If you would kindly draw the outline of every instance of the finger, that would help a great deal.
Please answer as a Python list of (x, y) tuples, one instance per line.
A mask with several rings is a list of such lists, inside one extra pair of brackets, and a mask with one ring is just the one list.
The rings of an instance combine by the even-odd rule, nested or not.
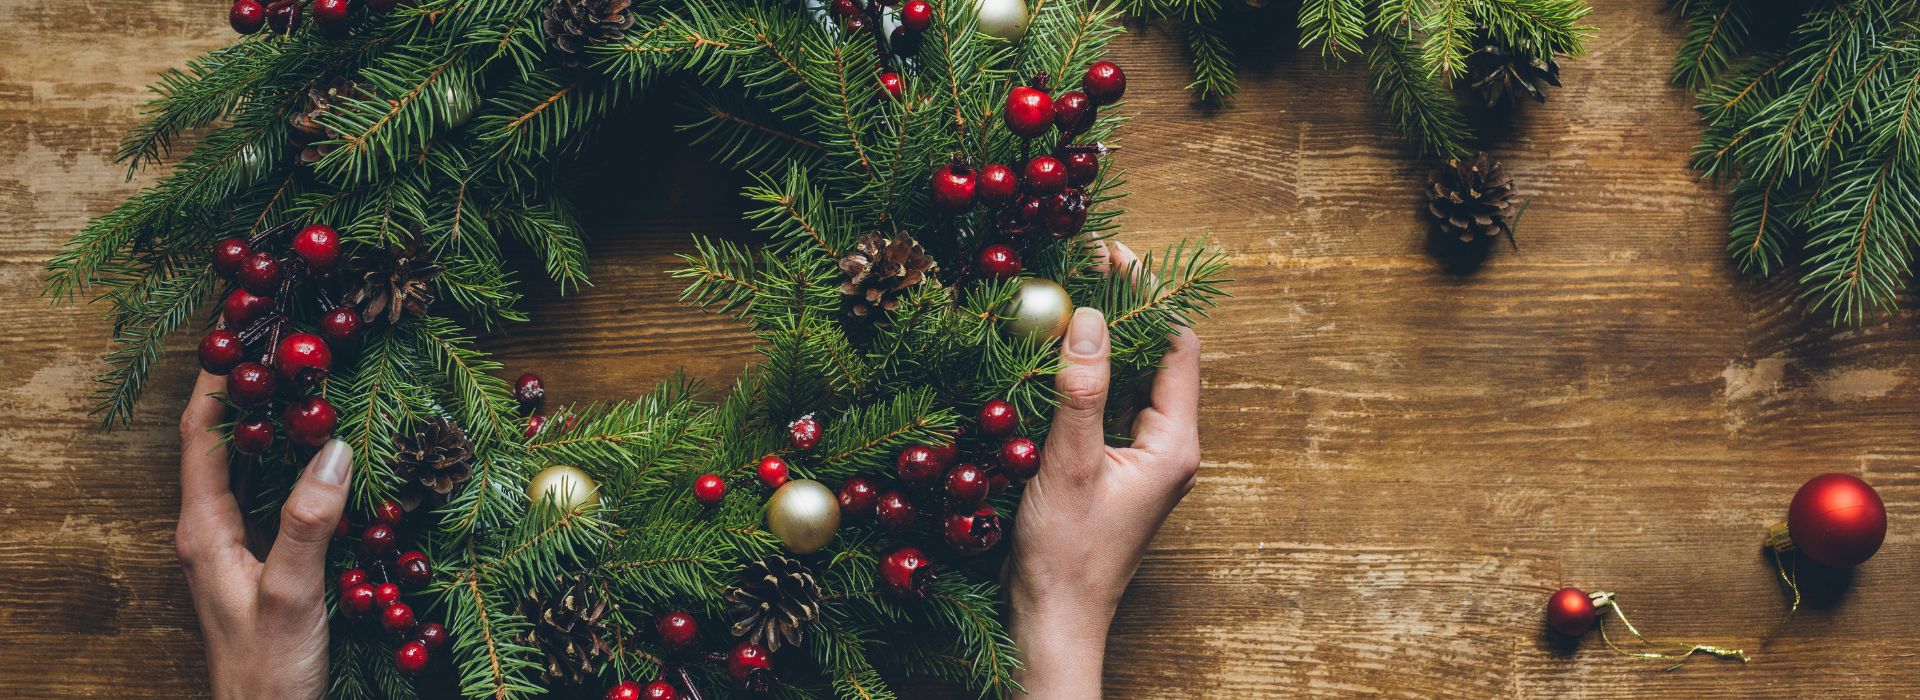
[(1048, 438), (1042, 476), (1052, 470), (1071, 482), (1090, 478), (1102, 459), (1104, 443), (1103, 417), (1110, 375), (1109, 355), (1110, 343), (1103, 314), (1097, 309), (1082, 307), (1073, 314), (1061, 351), (1065, 365), (1055, 378), (1055, 388), (1061, 397)]
[(346, 503), (353, 451), (347, 444), (336, 439), (328, 442), (310, 462), (282, 507), (280, 530), (266, 560), (261, 586), (263, 604), (270, 609), (295, 610), (318, 604), (323, 594), (326, 552)]
[(223, 378), (203, 371), (199, 376), (180, 423), (182, 447), (180, 481), (181, 496), (180, 519), (176, 533), (176, 545), (183, 562), (190, 564), (244, 546), (244, 523), (237, 503), (230, 490), (227, 452), (215, 430), (225, 417), (225, 407), (211, 395), (224, 389)]
[(1196, 335), (1187, 327), (1177, 327), (1171, 339), (1171, 348), (1163, 357), (1153, 379), (1149, 395), (1150, 407), (1142, 411), (1135, 424), (1135, 446), (1145, 449), (1144, 443), (1163, 443), (1184, 439), (1197, 434), (1197, 410), (1200, 391), (1200, 343)]
[(1124, 243), (1117, 241), (1112, 241), (1109, 246), (1110, 250), (1108, 259), (1113, 268), (1108, 272), (1118, 272), (1135, 275), (1143, 274), (1139, 257)]

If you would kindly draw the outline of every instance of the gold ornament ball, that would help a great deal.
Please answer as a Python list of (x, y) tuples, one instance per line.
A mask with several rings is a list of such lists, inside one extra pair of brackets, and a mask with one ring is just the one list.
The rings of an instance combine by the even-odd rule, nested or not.
[(1062, 286), (1051, 280), (1039, 278), (1024, 278), (1021, 282), (1009, 305), (1003, 327), (1010, 335), (1023, 336), (1040, 343), (1047, 343), (1064, 335), (1075, 308), (1070, 296)]
[(550, 493), (556, 505), (563, 510), (575, 510), (595, 497), (596, 484), (584, 471), (570, 465), (554, 465), (540, 471), (529, 481), (528, 496), (536, 503)]
[(438, 98), (441, 103), (440, 126), (444, 129), (451, 129), (462, 125), (472, 117), (478, 106), (479, 98), (471, 88), (451, 81), (443, 81), (438, 91)]
[(781, 540), (787, 549), (796, 554), (808, 554), (819, 550), (831, 542), (837, 533), (840, 521), (840, 511), (837, 498), (833, 491), (819, 481), (802, 479), (791, 481), (777, 489), (768, 501), (766, 519), (767, 528)]
[(1018, 42), (1026, 35), (1029, 22), (1027, 0), (975, 0), (975, 7), (979, 30), (983, 33), (1010, 41)]

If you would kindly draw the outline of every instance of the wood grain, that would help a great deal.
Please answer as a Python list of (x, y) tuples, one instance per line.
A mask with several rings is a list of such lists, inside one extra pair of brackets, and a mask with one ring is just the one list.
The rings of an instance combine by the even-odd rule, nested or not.
[[(1130, 75), (1132, 117), (1119, 161), (1131, 178), (1126, 240), (1143, 250), (1206, 234), (1233, 257), (1237, 296), (1200, 330), (1206, 344), (1201, 484), (1154, 542), (1109, 641), (1108, 690), (1113, 697), (1890, 697), (1920, 693), (1919, 613), (1920, 387), (1913, 358), (1920, 345), (1911, 309), (1860, 329), (1835, 330), (1805, 315), (1790, 284), (1742, 277), (1726, 262), (1723, 192), (1685, 167), (1697, 129), (1689, 97), (1663, 80), (1679, 32), (1655, 0), (1600, 3), (1591, 54), (1565, 65), (1566, 88), (1520, 115), (1495, 149), (1530, 199), (1516, 251), (1502, 251), (1472, 276), (1446, 274), (1425, 254), (1417, 212), (1421, 173), (1368, 104), (1361, 71), (1290, 49), (1289, 7), (1275, 7), (1243, 28), (1244, 91), (1233, 109), (1203, 110), (1184, 97), (1185, 61), (1169, 29), (1139, 25), (1117, 50)], [(98, 308), (48, 305), (38, 294), (41, 264), (82, 224), (135, 189), (110, 158), (155, 73), (230, 38), (215, 2), (0, 0), (0, 412), (0, 685), (17, 697), (196, 697), (205, 694), (196, 624), (169, 545), (175, 506), (174, 422), (192, 375), (186, 338), (176, 343), (131, 431), (94, 433), (85, 394), (108, 335)], [(543, 372), (560, 402), (631, 395), (683, 365), (694, 376), (724, 383), (754, 356), (737, 326), (681, 307), (664, 270), (692, 232), (740, 232), (738, 177), (701, 166), (649, 103), (615, 123), (587, 172), (595, 286), (567, 298), (537, 290), (529, 306), (537, 322), (488, 341), (513, 369)], [(1758, 640), (1785, 608), (1757, 539), (1803, 479), (1831, 469), (1861, 474), (1879, 486), (1894, 524), (1882, 554), (1818, 599), (1770, 643)], [(1751, 665), (1699, 662), (1678, 671), (1609, 655), (1592, 640), (1575, 651), (1554, 646), (1541, 631), (1544, 594), (1563, 583), (1615, 591), (1645, 630), (1755, 650)]]

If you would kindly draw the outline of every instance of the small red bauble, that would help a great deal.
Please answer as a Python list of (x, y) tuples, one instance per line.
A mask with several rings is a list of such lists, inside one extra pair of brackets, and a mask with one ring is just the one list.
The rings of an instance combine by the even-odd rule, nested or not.
[(1083, 187), (1092, 183), (1097, 179), (1099, 168), (1099, 157), (1096, 153), (1088, 152), (1075, 152), (1067, 155), (1064, 160), (1067, 170), (1069, 185), (1075, 187)]
[(419, 641), (412, 641), (400, 646), (394, 653), (394, 663), (397, 670), (404, 675), (416, 675), (424, 671), (430, 662), (430, 653), (426, 645)]
[(768, 455), (759, 462), (756, 469), (756, 474), (760, 481), (769, 489), (777, 489), (789, 480), (789, 466), (785, 460), (776, 455)]
[(363, 552), (373, 558), (383, 558), (394, 551), (397, 543), (397, 538), (395, 532), (390, 526), (376, 523), (368, 526), (362, 531), (361, 546)]
[(712, 507), (720, 504), (724, 499), (727, 489), (725, 481), (720, 476), (713, 474), (703, 474), (696, 478), (692, 489), (695, 500), (703, 506)]
[(849, 35), (855, 35), (865, 31), (867, 25), (864, 16), (855, 15), (845, 19), (844, 24), (846, 31)]
[(266, 366), (256, 362), (243, 362), (233, 367), (227, 375), (227, 395), (229, 399), (243, 406), (256, 406), (266, 403), (272, 396), (275, 384), (273, 373)]
[(309, 373), (315, 377), (323, 375), (331, 368), (331, 349), (320, 336), (308, 333), (292, 333), (282, 339), (274, 354), (274, 362), (282, 377), (291, 380)]
[(691, 614), (683, 611), (673, 611), (661, 616), (657, 622), (657, 630), (661, 641), (668, 650), (678, 652), (692, 649), (697, 644), (699, 632), (697, 622)]
[(328, 343), (346, 345), (355, 342), (362, 325), (359, 314), (349, 307), (341, 306), (324, 313), (319, 323), (320, 334)]
[(790, 446), (796, 450), (811, 450), (819, 444), (822, 436), (822, 429), (818, 420), (810, 415), (800, 418), (788, 424), (789, 440)]
[(928, 593), (932, 578), (931, 563), (919, 549), (906, 545), (887, 554), (879, 562), (879, 576), (886, 591), (896, 596), (911, 597), (925, 597)]
[(923, 32), (929, 27), (932, 19), (932, 8), (930, 3), (925, 0), (909, 0), (900, 8), (900, 25), (910, 31), (915, 32)]
[(530, 439), (539, 433), (544, 424), (545, 420), (542, 415), (536, 414), (529, 417), (527, 423), (526, 427), (523, 432), (525, 438)]
[(875, 518), (880, 525), (893, 532), (903, 532), (912, 526), (915, 516), (915, 508), (904, 492), (891, 490), (880, 494), (875, 505)]
[(1010, 131), (1024, 138), (1032, 138), (1042, 135), (1053, 126), (1055, 117), (1052, 100), (1047, 93), (1029, 86), (1015, 86), (1009, 93), (1004, 112), (1004, 119)]
[(1011, 403), (1004, 400), (994, 399), (983, 404), (978, 415), (978, 426), (983, 434), (990, 437), (1005, 437), (1013, 434), (1019, 425), (1020, 419), (1017, 410)]
[(348, 0), (312, 0), (312, 12), (316, 24), (322, 32), (331, 37), (337, 38), (345, 35), (348, 29), (350, 5)]
[(1585, 634), (1593, 625), (1597, 617), (1597, 610), (1589, 595), (1576, 588), (1567, 587), (1555, 592), (1549, 599), (1547, 609), (1547, 621), (1550, 628), (1559, 633), (1571, 637), (1577, 637)]
[(763, 692), (771, 685), (770, 654), (765, 648), (750, 642), (740, 642), (727, 657), (727, 667), (730, 674), (735, 680), (753, 692)]
[(969, 166), (957, 164), (946, 164), (935, 169), (931, 178), (930, 191), (931, 200), (935, 207), (947, 213), (957, 213), (962, 212), (972, 205), (976, 187), (976, 174)]
[(1060, 193), (1066, 189), (1068, 182), (1068, 175), (1065, 165), (1059, 160), (1051, 156), (1040, 156), (1029, 160), (1024, 169), (1023, 182), (1028, 193), (1038, 196), (1045, 196)]
[(385, 582), (373, 586), (374, 600), (375, 604), (383, 609), (400, 601), (402, 593), (398, 585), (392, 582)]
[(1020, 202), (1019, 218), (1023, 223), (1038, 224), (1044, 222), (1045, 203), (1047, 198), (1029, 197)]
[(1787, 533), (1795, 547), (1811, 560), (1823, 566), (1841, 568), (1857, 566), (1872, 557), (1885, 540), (1887, 517), (1883, 501), (1872, 487), (1862, 480), (1849, 474), (1830, 473), (1815, 477), (1804, 484), (1792, 499), (1787, 518)]
[[(340, 254), (341, 246), (339, 235), (333, 228), (320, 224), (313, 224), (305, 227), (295, 234), (291, 245), (293, 253), (303, 260), (308, 270), (314, 273), (324, 273), (330, 271), (336, 264)], [(317, 18), (325, 0), (317, 0), (314, 6)], [(345, 1), (341, 0), (341, 5), (345, 7)]]
[(645, 700), (677, 700), (677, 693), (672, 685), (662, 680), (654, 680), (647, 685), (642, 696)]
[(1004, 244), (992, 244), (983, 248), (978, 255), (976, 266), (980, 273), (989, 278), (1002, 279), (1011, 279), (1018, 276), (1022, 268), (1018, 252), (1011, 246)]
[(229, 24), (237, 32), (244, 35), (256, 33), (265, 23), (265, 8), (255, 0), (236, 0), (231, 6), (229, 12)]
[(837, 491), (837, 499), (840, 506), (842, 518), (850, 522), (859, 522), (872, 518), (879, 498), (877, 486), (868, 478), (856, 476), (845, 481)]
[(414, 639), (423, 644), (430, 650), (437, 650), (444, 646), (449, 637), (445, 626), (437, 622), (427, 622), (419, 625), (414, 632)]
[(385, 524), (391, 527), (398, 527), (405, 518), (405, 510), (403, 505), (397, 501), (388, 499), (377, 504), (372, 513), (373, 522)]
[(319, 447), (332, 437), (337, 426), (337, 413), (333, 405), (325, 399), (315, 396), (311, 396), (295, 400), (284, 410), (283, 419), (290, 441), (299, 445), (315, 448)]
[(376, 598), (373, 586), (364, 583), (342, 590), (339, 607), (348, 615), (352, 617), (361, 617), (373, 611), (376, 606)]
[(424, 553), (417, 551), (410, 551), (401, 554), (396, 561), (396, 568), (398, 572), (398, 577), (403, 584), (416, 589), (423, 587), (430, 581), (432, 574), (432, 569), (430, 561)]
[(1013, 437), (1004, 442), (997, 453), (999, 465), (1011, 478), (1024, 481), (1033, 477), (1040, 469), (1040, 448), (1031, 440), (1024, 437)]
[(636, 681), (623, 681), (610, 688), (604, 696), (605, 700), (642, 700), (643, 687)]
[(355, 567), (344, 570), (337, 576), (336, 589), (344, 593), (356, 587), (367, 583), (367, 575), (364, 569)]
[(266, 5), (267, 23), (273, 32), (280, 34), (290, 34), (297, 29), (303, 16), (301, 3), (296, 0), (277, 0)]
[(238, 453), (249, 456), (262, 454), (271, 448), (275, 435), (275, 429), (272, 423), (265, 419), (256, 417), (241, 420), (235, 424), (232, 430), (232, 446)]
[(244, 289), (236, 289), (223, 300), (222, 313), (226, 323), (230, 328), (244, 329), (273, 312), (274, 300), (270, 297), (254, 294)]
[(1096, 105), (1107, 105), (1118, 101), (1124, 94), (1126, 87), (1126, 78), (1124, 72), (1114, 63), (1107, 61), (1099, 61), (1089, 66), (1082, 84), (1083, 90)]
[[(253, 252), (250, 246), (245, 240), (238, 238), (230, 238), (219, 241), (213, 246), (212, 265), (217, 274), (230, 279), (236, 276), (242, 264)], [(239, 0), (243, 3), (252, 3), (257, 7), (259, 5), (251, 0)]]
[(204, 336), (197, 349), (198, 359), (201, 365), (207, 372), (217, 375), (225, 375), (242, 361), (243, 345), (238, 334), (226, 329), (215, 329)]
[(983, 553), (992, 549), (1001, 539), (1003, 532), (1002, 521), (991, 506), (982, 505), (973, 510), (948, 513), (942, 525), (942, 534), (947, 544), (954, 549), (970, 555)]
[(276, 292), (283, 278), (283, 271), (277, 258), (268, 253), (256, 251), (243, 261), (236, 274), (236, 279), (246, 290), (263, 295)]
[(544, 382), (538, 375), (531, 373), (525, 373), (516, 380), (513, 390), (514, 397), (522, 409), (530, 411), (538, 409), (544, 403), (545, 395)]
[(878, 78), (879, 86), (886, 95), (892, 99), (898, 100), (904, 96), (904, 82), (901, 76), (895, 72), (888, 71), (880, 74)]
[(982, 503), (988, 494), (989, 482), (986, 472), (977, 466), (970, 464), (959, 464), (948, 472), (945, 481), (946, 492), (952, 501), (959, 504), (970, 506)]
[(852, 0), (833, 0), (831, 7), (834, 13), (843, 17), (853, 17), (859, 15), (861, 12), (860, 6)]
[(404, 637), (411, 633), (416, 625), (416, 620), (414, 612), (410, 606), (403, 602), (395, 602), (384, 609), (381, 614), (381, 625), (384, 630), (397, 637)]
[(902, 451), (896, 459), (897, 476), (903, 482), (913, 486), (924, 487), (931, 486), (940, 476), (945, 467), (940, 461), (938, 453), (932, 448), (922, 445), (913, 445)]
[(1067, 140), (1086, 131), (1093, 125), (1097, 110), (1089, 97), (1081, 91), (1070, 91), (1062, 94), (1054, 100), (1055, 126)]
[(1044, 226), (1049, 234), (1057, 238), (1068, 238), (1078, 233), (1084, 225), (1087, 215), (1085, 200), (1076, 190), (1070, 189), (1062, 193), (1043, 200)]
[(998, 206), (1010, 201), (1018, 194), (1020, 182), (1018, 177), (1011, 168), (1001, 164), (990, 164), (981, 169), (978, 185), (978, 196), (982, 203), (991, 206)]

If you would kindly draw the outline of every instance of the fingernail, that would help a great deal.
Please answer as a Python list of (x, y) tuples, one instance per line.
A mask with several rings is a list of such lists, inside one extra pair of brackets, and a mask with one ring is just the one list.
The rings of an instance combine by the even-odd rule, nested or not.
[(320, 482), (336, 485), (345, 484), (352, 461), (352, 449), (345, 443), (337, 438), (328, 441), (314, 458), (310, 466), (311, 474)]
[(1074, 312), (1067, 335), (1069, 340), (1068, 349), (1070, 355), (1085, 358), (1097, 357), (1104, 349), (1108, 340), (1103, 314), (1097, 309), (1082, 306)]

